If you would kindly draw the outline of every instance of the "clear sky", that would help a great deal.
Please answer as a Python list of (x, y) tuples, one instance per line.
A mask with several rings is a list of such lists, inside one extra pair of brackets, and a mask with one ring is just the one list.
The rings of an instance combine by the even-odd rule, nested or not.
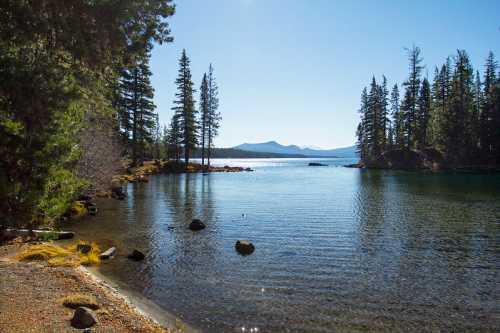
[(176, 14), (169, 20), (175, 43), (155, 47), (152, 55), (151, 66), (156, 93), (155, 100), (162, 123), (168, 123), (172, 114), (171, 110), (180, 53), (185, 48), (191, 60), (193, 77), (197, 90), (210, 61), (214, 66), (220, 93), (220, 110), (223, 120), (216, 146), (229, 147), (246, 142), (259, 142), (275, 140), (281, 143), (331, 148), (353, 145), (355, 139), (354, 134), (359, 118), (357, 112), (361, 90), (369, 83), (373, 74), (378, 78), (385, 73), (391, 85), (402, 82), (407, 76), (407, 58), (404, 48), (415, 44), (422, 49), (426, 71), (431, 78), (435, 66), (442, 64), (446, 56), (455, 54), (457, 48), (464, 49), (469, 53), (475, 69), (483, 70), (484, 61), (490, 49), (500, 59), (500, 0), (483, 1), (475, 0), (434, 1), (284, 0), (177, 0)]

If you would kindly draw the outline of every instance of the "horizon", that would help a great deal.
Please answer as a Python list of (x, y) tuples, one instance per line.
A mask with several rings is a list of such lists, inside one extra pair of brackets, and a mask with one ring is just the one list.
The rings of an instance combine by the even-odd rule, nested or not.
[[(262, 2), (257, 0), (217, 1), (210, 4), (187, 0), (177, 4), (176, 13), (169, 21), (175, 42), (153, 48), (151, 61), (152, 83), (155, 90), (155, 101), (162, 125), (169, 122), (181, 49), (185, 49), (190, 58), (194, 84), (197, 91), (203, 74), (213, 62), (220, 95), (221, 128), (214, 144), (218, 147), (232, 147), (247, 142), (277, 141), (285, 145), (315, 146), (324, 149), (352, 146), (355, 142), (355, 132), (359, 119), (359, 100), (362, 89), (369, 84), (373, 74), (379, 80), (385, 73), (390, 87), (395, 83), (401, 84), (407, 77), (407, 56), (404, 48), (414, 45), (421, 47), (425, 68), (423, 74), (432, 78), (434, 67), (442, 64), (447, 56), (453, 56), (459, 48), (468, 52), (475, 70), (483, 72), (485, 60), (490, 49), (499, 59), (500, 49), (497, 42), (500, 36), (500, 3), (481, 1), (472, 3), (449, 1), (437, 4), (427, 1), (416, 4), (401, 4), (396, 2), (370, 3), (317, 1), (314, 5), (292, 0), (285, 9), (279, 1)], [(441, 13), (439, 18), (428, 17), (427, 7)], [(200, 99), (196, 91), (195, 100)]]

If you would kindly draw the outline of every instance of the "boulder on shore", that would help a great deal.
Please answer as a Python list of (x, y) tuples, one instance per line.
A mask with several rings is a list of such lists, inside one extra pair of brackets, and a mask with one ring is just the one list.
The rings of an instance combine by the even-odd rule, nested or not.
[(132, 260), (136, 261), (140, 261), (144, 259), (145, 257), (145, 255), (141, 252), (135, 249), (134, 249), (131, 254), (130, 253), (127, 257)]
[(193, 231), (198, 231), (206, 228), (206, 226), (201, 220), (197, 219), (193, 219), (191, 223), (189, 225), (189, 229)]
[(116, 248), (114, 247), (112, 247), (107, 250), (101, 253), (100, 255), (100, 259), (104, 260), (112, 258), (116, 253)]
[(97, 323), (98, 322), (97, 318), (95, 314), (90, 308), (84, 307), (78, 307), (75, 311), (75, 312), (72, 319), (71, 320), (71, 325), (76, 328), (79, 329), (83, 329), (91, 327)]
[(249, 255), (253, 253), (255, 249), (254, 245), (249, 241), (243, 240), (238, 240), (235, 245), (235, 247), (236, 251), (242, 255)]
[(90, 252), (92, 248), (90, 244), (78, 244), (77, 247), (77, 251), (83, 254), (86, 254)]

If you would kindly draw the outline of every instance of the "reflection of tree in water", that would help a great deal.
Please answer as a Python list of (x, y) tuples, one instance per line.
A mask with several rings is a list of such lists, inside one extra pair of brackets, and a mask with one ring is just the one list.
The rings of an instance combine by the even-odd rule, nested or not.
[(487, 293), (492, 284), (487, 279), (488, 274), (480, 274), (470, 267), (480, 266), (485, 268), (492, 267), (490, 242), (480, 241), (488, 228), (488, 213), (481, 211), (482, 202), (470, 203), (463, 199), (467, 197), (467, 186), (460, 187), (450, 175), (429, 175), (418, 173), (365, 170), (359, 173), (359, 181), (355, 213), (359, 228), (359, 252), (360, 264), (369, 274), (360, 275), (360, 284), (365, 279), (369, 281), (363, 292), (390, 302), (394, 301), (405, 302), (411, 307), (419, 308), (423, 316), (434, 316), (441, 311), (432, 312), (420, 308), (419, 304), (432, 304), (439, 307), (460, 306), (473, 302), (474, 297)]

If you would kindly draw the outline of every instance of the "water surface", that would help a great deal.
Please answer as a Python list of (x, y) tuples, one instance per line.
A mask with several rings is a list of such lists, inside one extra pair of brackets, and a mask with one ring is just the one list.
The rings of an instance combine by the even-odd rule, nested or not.
[[(253, 167), (256, 172), (170, 175), (152, 176), (149, 183), (128, 184), (128, 197), (125, 201), (105, 200), (99, 202), (99, 214), (73, 225), (81, 238), (96, 240), (104, 245), (117, 245), (120, 256), (100, 266), (100, 272), (116, 281), (119, 285), (139, 293), (205, 332), (248, 332), (255, 327), (261, 332), (404, 331), (494, 331), (500, 327), (500, 175), (440, 174), (350, 169), (340, 166), (354, 161), (345, 159), (314, 160), (330, 165), (326, 167), (308, 167), (305, 159), (255, 159), (250, 160), (220, 160), (215, 163)], [(235, 253), (234, 244), (239, 239), (249, 239), (257, 246), (254, 254), (244, 257)], [(130, 262), (123, 255), (132, 247), (146, 252), (146, 260), (140, 263)], [(186, 228), (192, 218), (201, 218), (208, 228), (195, 234)]]

